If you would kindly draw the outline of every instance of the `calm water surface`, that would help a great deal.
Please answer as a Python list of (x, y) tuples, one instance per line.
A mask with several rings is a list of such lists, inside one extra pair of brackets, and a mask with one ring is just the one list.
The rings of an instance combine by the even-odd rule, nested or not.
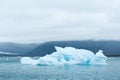
[(24, 65), (20, 64), (20, 61), (19, 63), (21, 57), (0, 57), (0, 80), (120, 80), (120, 57), (116, 57), (116, 58), (114, 57), (110, 58), (107, 63), (108, 63), (108, 64), (104, 66), (86, 65), (75, 65), (67, 66), (69, 65), (59, 66), (38, 66)]

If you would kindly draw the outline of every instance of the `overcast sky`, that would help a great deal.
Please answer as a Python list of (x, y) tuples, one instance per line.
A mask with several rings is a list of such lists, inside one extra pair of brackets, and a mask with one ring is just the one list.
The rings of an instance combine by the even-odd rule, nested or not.
[(0, 0), (0, 42), (20, 42), (24, 43), (33, 42), (41, 42), (59, 40), (120, 40), (120, 0)]

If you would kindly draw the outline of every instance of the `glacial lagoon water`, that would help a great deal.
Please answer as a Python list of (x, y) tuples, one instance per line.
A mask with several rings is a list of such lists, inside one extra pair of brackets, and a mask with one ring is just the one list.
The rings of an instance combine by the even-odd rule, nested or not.
[(20, 63), (20, 61), (21, 57), (0, 57), (0, 80), (120, 80), (120, 57), (110, 57), (107, 62), (109, 64), (105, 65), (100, 65), (102, 66), (98, 65), (69, 65), (53, 66), (40, 66), (28, 65), (24, 65)]

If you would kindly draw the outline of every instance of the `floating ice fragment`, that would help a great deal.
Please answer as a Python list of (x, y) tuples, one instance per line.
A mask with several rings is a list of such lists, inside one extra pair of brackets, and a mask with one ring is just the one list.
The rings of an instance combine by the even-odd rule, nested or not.
[(93, 58), (91, 59), (90, 64), (96, 64), (94, 65), (98, 64), (96, 65), (102, 65), (106, 64), (107, 57), (104, 55), (102, 50), (99, 50)]
[(29, 57), (24, 57), (20, 60), (21, 64), (28, 64), (33, 65), (37, 65), (39, 61), (37, 60), (35, 60)]

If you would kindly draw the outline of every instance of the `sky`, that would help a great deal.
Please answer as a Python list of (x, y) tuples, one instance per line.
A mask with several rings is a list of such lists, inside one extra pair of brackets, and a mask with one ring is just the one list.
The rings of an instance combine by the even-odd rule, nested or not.
[(0, 42), (11, 42), (30, 43), (36, 43), (50, 41), (72, 40), (120, 40), (120, 1), (118, 0), (0, 0)]

